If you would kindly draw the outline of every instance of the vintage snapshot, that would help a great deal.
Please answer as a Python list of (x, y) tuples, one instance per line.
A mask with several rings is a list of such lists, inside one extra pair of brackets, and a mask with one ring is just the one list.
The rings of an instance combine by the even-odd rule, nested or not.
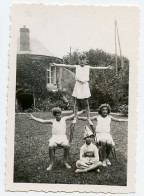
[(135, 192), (135, 169), (136, 163), (135, 159), (136, 145), (136, 124), (137, 116), (136, 112), (137, 98), (137, 72), (138, 50), (139, 28), (139, 8), (132, 6), (86, 6), (66, 5), (22, 4), (13, 4), (11, 8), (11, 16), (9, 62), (8, 110), (6, 148), (6, 191), (19, 191), (72, 192), (79, 192), (126, 193)]

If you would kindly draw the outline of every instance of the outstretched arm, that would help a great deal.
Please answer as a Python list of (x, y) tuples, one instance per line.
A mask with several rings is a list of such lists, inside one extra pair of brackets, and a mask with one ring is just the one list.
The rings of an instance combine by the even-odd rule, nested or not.
[[(73, 120), (74, 118), (74, 114), (72, 114), (72, 115), (64, 117), (66, 121), (69, 120)], [(81, 114), (84, 113), (84, 110), (83, 110), (79, 112), (78, 113), (79, 116)]]
[(77, 119), (79, 120), (86, 121), (87, 119), (87, 117), (79, 117), (78, 115)]
[(120, 119), (112, 117), (111, 116), (111, 120), (118, 122), (128, 122), (128, 119)]
[(108, 69), (112, 69), (112, 68), (111, 64), (110, 66), (104, 67), (91, 67), (90, 65), (90, 69), (95, 70), (93, 69), (103, 70)]
[[(80, 116), (77, 117), (79, 121), (80, 120), (86, 121), (87, 119), (87, 117), (78, 117)], [(94, 117), (90, 117), (90, 120), (97, 120), (97, 116), (92, 116)]]
[(72, 65), (60, 64), (52, 63), (49, 65), (59, 67), (72, 68), (76, 68), (76, 65)]
[(30, 119), (32, 119), (36, 121), (41, 123), (52, 124), (52, 120), (53, 122), (52, 118), (51, 120), (45, 120), (38, 118), (34, 117), (31, 113)]

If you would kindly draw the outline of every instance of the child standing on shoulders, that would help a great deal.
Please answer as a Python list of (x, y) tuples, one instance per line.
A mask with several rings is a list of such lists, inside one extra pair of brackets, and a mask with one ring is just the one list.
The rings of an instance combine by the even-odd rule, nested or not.
[(101, 166), (102, 166), (102, 164), (99, 160), (99, 156), (97, 147), (92, 143), (92, 141), (94, 138), (94, 136), (91, 130), (86, 126), (85, 129), (84, 137), (85, 143), (81, 148), (80, 151), (80, 161), (79, 159), (76, 163), (76, 165), (78, 169), (74, 172), (78, 173), (82, 172), (86, 172), (97, 169)]
[[(42, 120), (44, 119), (37, 118), (32, 115), (31, 114), (31, 119), (32, 119), (38, 122), (42, 123), (51, 124), (52, 126), (52, 136), (49, 141), (49, 150), (50, 164), (47, 170), (51, 170), (53, 168), (54, 162), (54, 149), (59, 146), (64, 148), (64, 164), (66, 167), (66, 168), (70, 169), (71, 167), (68, 163), (69, 149), (70, 147), (69, 142), (66, 135), (66, 121), (69, 120), (73, 120), (74, 116), (74, 115), (67, 116), (63, 117), (61, 116), (62, 112), (60, 108), (56, 107), (57, 108), (53, 108), (52, 112), (54, 117), (54, 119), (46, 120)], [(78, 113), (80, 114), (84, 111), (82, 111)]]
[[(97, 145), (101, 147), (101, 151), (102, 155), (103, 166), (111, 165), (111, 162), (109, 160), (109, 156), (112, 149), (112, 148), (115, 144), (112, 137), (110, 133), (111, 127), (110, 129), (111, 121), (123, 122), (121, 121), (127, 121), (127, 119), (121, 119), (115, 118), (109, 115), (111, 110), (110, 105), (108, 104), (102, 104), (99, 108), (98, 112), (99, 114), (100, 115), (96, 116), (89, 118), (92, 120), (96, 120), (97, 121), (96, 130), (95, 128), (96, 136), (95, 140), (96, 138)], [(78, 117), (78, 119), (82, 120), (86, 120), (86, 118), (82, 117)], [(93, 123), (92, 125), (90, 120), (89, 123), (90, 121), (91, 126), (93, 126)]]
[(76, 81), (72, 96), (74, 97), (74, 119), (72, 123), (75, 124), (77, 119), (77, 115), (79, 100), (83, 100), (85, 105), (85, 109), (87, 114), (87, 118), (89, 121), (90, 117), (90, 110), (89, 103), (88, 99), (91, 95), (89, 87), (89, 73), (90, 69), (94, 70), (99, 69), (107, 69), (111, 68), (111, 66), (105, 67), (92, 67), (88, 65), (87, 64), (87, 58), (85, 54), (80, 54), (78, 58), (79, 62), (79, 65), (73, 65), (57, 64), (53, 63), (52, 65), (62, 67), (71, 68), (76, 69), (76, 75), (75, 77)]

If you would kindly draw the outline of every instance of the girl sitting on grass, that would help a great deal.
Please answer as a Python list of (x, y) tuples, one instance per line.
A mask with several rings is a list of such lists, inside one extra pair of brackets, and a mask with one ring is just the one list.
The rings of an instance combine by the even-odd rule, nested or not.
[(85, 129), (84, 137), (85, 143), (81, 148), (80, 151), (80, 161), (79, 159), (76, 163), (76, 165), (78, 169), (74, 172), (78, 173), (82, 172), (86, 172), (97, 169), (97, 171), (99, 171), (98, 167), (102, 166), (102, 164), (99, 160), (99, 156), (97, 147), (92, 143), (93, 138), (94, 140), (94, 135), (90, 129), (86, 126)]
[[(30, 119), (32, 119), (38, 122), (47, 124), (51, 124), (52, 126), (52, 136), (49, 141), (49, 150), (50, 164), (48, 168), (47, 169), (48, 171), (52, 170), (54, 163), (54, 152), (55, 148), (59, 146), (60, 147), (64, 148), (64, 164), (66, 167), (66, 168), (70, 169), (71, 167), (68, 163), (69, 151), (70, 145), (66, 135), (66, 122), (69, 120), (73, 120), (74, 116), (75, 115), (66, 116), (62, 117), (62, 110), (58, 107), (56, 107), (52, 109), (52, 114), (53, 112), (54, 119), (42, 120), (44, 119), (37, 118), (32, 115), (31, 115)], [(79, 114), (83, 113), (83, 111), (82, 111), (77, 114)], [(71, 136), (70, 137), (71, 139)]]
[[(109, 104), (102, 104), (99, 108), (98, 112), (99, 114), (100, 115), (96, 116), (89, 118), (92, 120), (96, 120), (97, 122), (96, 128), (95, 130), (96, 138), (97, 145), (101, 147), (101, 151), (102, 155), (103, 166), (111, 165), (111, 162), (109, 160), (109, 156), (112, 149), (112, 148), (115, 144), (112, 137), (110, 133), (111, 127), (110, 129), (111, 121), (123, 122), (121, 121), (127, 121), (127, 119), (121, 119), (115, 118), (109, 115), (111, 110)], [(78, 117), (78, 119), (82, 120), (86, 120), (86, 118), (84, 117)], [(90, 120), (89, 122), (92, 127), (93, 125)]]
[(111, 68), (111, 66), (105, 67), (92, 67), (88, 65), (87, 64), (87, 56), (84, 54), (80, 54), (78, 58), (79, 64), (80, 65), (73, 65), (57, 64), (53, 63), (52, 65), (54, 66), (70, 68), (76, 69), (76, 75), (75, 77), (76, 81), (72, 96), (74, 97), (74, 119), (72, 123), (74, 124), (76, 123), (77, 115), (79, 100), (83, 100), (85, 105), (85, 109), (87, 114), (87, 118), (89, 121), (90, 117), (90, 110), (89, 103), (88, 99), (91, 95), (89, 87), (89, 73), (90, 69), (94, 70), (99, 69), (107, 69)]

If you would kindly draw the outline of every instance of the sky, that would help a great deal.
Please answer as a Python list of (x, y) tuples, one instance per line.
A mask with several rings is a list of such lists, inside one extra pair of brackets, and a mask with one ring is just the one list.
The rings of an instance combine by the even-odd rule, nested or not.
[(72, 51), (77, 49), (80, 51), (85, 51), (91, 49), (101, 49), (109, 53), (115, 53), (115, 42), (114, 23), (115, 19), (117, 20), (120, 40), (121, 44), (122, 55), (127, 57), (129, 60), (134, 61), (134, 58), (138, 42), (139, 22), (139, 12), (137, 8), (133, 7), (120, 6), (114, 7), (81, 6), (54, 6), (34, 5), (19, 5), (14, 6), (12, 10), (12, 27), (14, 30), (14, 35), (19, 38), (19, 29), (25, 25), (30, 29), (30, 36), (39, 40), (54, 56), (61, 57), (69, 52), (71, 45)]

